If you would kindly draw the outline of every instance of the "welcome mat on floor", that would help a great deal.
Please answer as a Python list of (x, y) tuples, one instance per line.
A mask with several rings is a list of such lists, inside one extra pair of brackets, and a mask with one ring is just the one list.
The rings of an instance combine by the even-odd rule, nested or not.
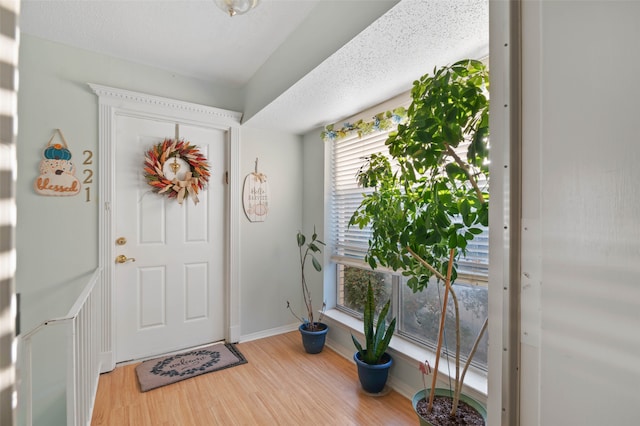
[(142, 392), (170, 384), (203, 374), (247, 363), (247, 361), (238, 349), (231, 343), (219, 343), (202, 348), (192, 350), (179, 354), (161, 357), (143, 362), (135, 368)]

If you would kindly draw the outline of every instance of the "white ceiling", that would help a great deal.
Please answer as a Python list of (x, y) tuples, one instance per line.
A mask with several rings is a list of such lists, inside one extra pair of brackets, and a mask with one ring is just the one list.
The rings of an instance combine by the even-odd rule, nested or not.
[(290, 34), (311, 11), (319, 0), (265, 0), (254, 10), (245, 15), (238, 15), (232, 18), (218, 9), (213, 0), (22, 0), (20, 24), (22, 31), (43, 38), (176, 72), (180, 74), (207, 80), (220, 81), (236, 87), (244, 85), (270, 55)]
[[(299, 26), (322, 0), (263, 0), (257, 8), (244, 15), (231, 18), (218, 9), (212, 0), (22, 0), (20, 30), (35, 36), (148, 65), (204, 80), (239, 88), (245, 85), (276, 50)], [(249, 119), (249, 125), (299, 133), (352, 115), (409, 89), (413, 80), (437, 66), (465, 57), (481, 58), (488, 55), (488, 0), (402, 0), (385, 14)], [(365, 8), (367, 0), (341, 0), (361, 2)]]

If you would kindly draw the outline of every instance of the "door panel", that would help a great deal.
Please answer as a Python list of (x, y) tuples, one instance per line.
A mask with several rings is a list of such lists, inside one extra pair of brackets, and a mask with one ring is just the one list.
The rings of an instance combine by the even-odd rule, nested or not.
[(166, 325), (166, 301), (164, 296), (166, 293), (165, 267), (151, 267), (149, 268), (138, 268), (137, 280), (135, 284), (137, 288), (137, 299), (145, 301), (140, 306), (139, 314), (140, 321), (138, 327), (141, 330)]
[(165, 244), (165, 239), (166, 219), (163, 200), (158, 197), (143, 196), (139, 204), (139, 211), (137, 211), (137, 216), (138, 227), (137, 231), (139, 235), (138, 238), (140, 244)]
[(117, 116), (116, 121), (116, 171), (115, 222), (116, 237), (125, 237), (128, 243), (116, 247), (116, 254), (123, 254), (132, 260), (116, 265), (116, 362), (146, 357), (220, 340), (224, 338), (224, 236), (225, 186), (223, 182), (225, 150), (225, 133), (219, 130), (181, 124), (179, 128), (180, 137), (196, 145), (208, 159), (211, 175), (208, 186), (198, 194), (199, 202), (196, 206), (191, 198), (185, 198), (181, 206), (175, 199), (153, 193), (142, 172), (145, 152), (166, 137), (173, 137), (176, 124), (137, 117)]
[(208, 305), (205, 303), (208, 299), (208, 290), (205, 284), (208, 273), (208, 265), (205, 263), (185, 265), (185, 321), (200, 319), (208, 317)]

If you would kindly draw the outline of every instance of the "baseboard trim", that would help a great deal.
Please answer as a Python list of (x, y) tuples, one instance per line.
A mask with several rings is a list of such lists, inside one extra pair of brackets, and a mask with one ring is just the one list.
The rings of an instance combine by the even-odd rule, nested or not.
[(239, 343), (246, 342), (259, 339), (273, 336), (297, 330), (299, 326), (299, 323), (294, 323), (283, 326), (265, 330), (258, 332), (245, 335), (242, 335), (239, 340)]

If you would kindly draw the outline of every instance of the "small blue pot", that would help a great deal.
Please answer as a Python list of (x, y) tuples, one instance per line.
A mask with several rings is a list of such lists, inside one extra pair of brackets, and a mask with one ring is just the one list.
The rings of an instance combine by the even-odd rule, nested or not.
[(314, 323), (318, 325), (322, 328), (318, 331), (308, 331), (306, 325), (307, 324), (301, 324), (299, 328), (302, 337), (302, 341), (305, 351), (310, 354), (315, 354), (320, 353), (323, 349), (325, 343), (326, 337), (328, 330), (328, 325), (321, 323)]
[(392, 357), (386, 352), (382, 357), (382, 363), (370, 365), (362, 361), (359, 352), (356, 351), (353, 358), (357, 365), (359, 379), (363, 390), (369, 393), (376, 394), (382, 392), (387, 382), (389, 370), (392, 364)]

